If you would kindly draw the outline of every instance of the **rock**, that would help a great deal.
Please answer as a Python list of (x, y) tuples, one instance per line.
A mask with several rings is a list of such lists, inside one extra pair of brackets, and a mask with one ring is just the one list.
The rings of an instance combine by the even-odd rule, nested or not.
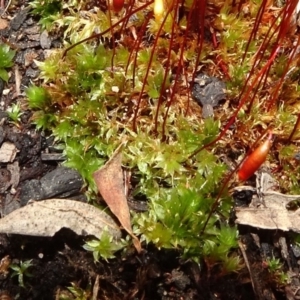
[(78, 172), (72, 169), (64, 167), (59, 167), (54, 170), (48, 173), (39, 180), (34, 179), (25, 182), (21, 188), (20, 198), (21, 206), (26, 205), (29, 200), (41, 200), (56, 197), (63, 198), (78, 194), (80, 191), (83, 184), (83, 180)]
[(205, 118), (213, 116), (213, 107), (217, 106), (222, 99), (223, 101), (226, 97), (225, 91), (226, 87), (224, 82), (219, 79), (215, 77), (210, 77), (202, 73), (200, 73), (195, 77), (194, 82), (192, 89), (192, 95), (197, 102), (203, 107), (202, 114), (203, 118)]
[(33, 199), (34, 200), (40, 200), (42, 199), (44, 194), (43, 191), (40, 181), (36, 179), (31, 179), (33, 180), (26, 181), (22, 187), (21, 186), (20, 201), (21, 206), (25, 206), (29, 200)]
[(8, 193), (3, 199), (3, 201), (1, 207), (1, 215), (2, 217), (7, 215), (8, 214), (21, 207), (19, 200), (18, 202), (16, 198), (15, 199), (15, 195), (12, 195)]
[(50, 49), (51, 45), (51, 38), (50, 38), (48, 33), (45, 29), (40, 36), (40, 44), (43, 49)]
[(8, 134), (7, 135), (7, 140), (15, 145), (19, 151), (18, 157), (20, 164), (25, 164), (26, 162), (35, 161), (37, 160), (37, 156), (40, 156), (41, 148), (41, 137), (40, 135), (35, 133), (36, 132), (26, 132), (28, 133), (14, 132), (13, 131)]
[(20, 28), (23, 24), (27, 17), (28, 13), (30, 9), (29, 7), (18, 12), (16, 16), (11, 20), (10, 24), (11, 28), (15, 31), (19, 30)]
[(73, 169), (68, 168), (64, 167), (60, 167), (47, 174), (41, 179), (41, 183), (44, 193), (45, 198), (57, 197), (58, 196), (62, 198), (70, 196), (79, 192), (83, 184), (83, 181), (79, 173)]
[(36, 70), (30, 67), (28, 68), (27, 69), (25, 75), (26, 76), (32, 78), (36, 78), (40, 73), (40, 71), (38, 70)]

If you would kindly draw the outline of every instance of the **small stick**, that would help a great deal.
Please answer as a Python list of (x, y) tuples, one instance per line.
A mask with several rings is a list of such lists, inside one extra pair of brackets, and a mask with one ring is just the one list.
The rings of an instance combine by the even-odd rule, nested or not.
[[(3, 16), (6, 12), (11, 4), (12, 0), (8, 0), (8, 2), (4, 10), (0, 16)], [(1, 7), (5, 6), (4, 5), (4, 0), (1, 0)]]

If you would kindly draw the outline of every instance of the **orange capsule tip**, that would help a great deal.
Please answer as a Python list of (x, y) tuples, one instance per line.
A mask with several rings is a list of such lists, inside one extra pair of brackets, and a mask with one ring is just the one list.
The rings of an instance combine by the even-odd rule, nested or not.
[(117, 13), (121, 11), (124, 6), (124, 0), (113, 0), (112, 3), (112, 7), (114, 11), (115, 12)]
[(240, 181), (245, 181), (251, 177), (259, 168), (264, 162), (266, 160), (267, 156), (272, 144), (272, 140), (273, 136), (272, 131), (269, 131), (269, 134), (267, 139), (259, 146), (246, 158), (241, 167), (238, 171), (238, 177)]

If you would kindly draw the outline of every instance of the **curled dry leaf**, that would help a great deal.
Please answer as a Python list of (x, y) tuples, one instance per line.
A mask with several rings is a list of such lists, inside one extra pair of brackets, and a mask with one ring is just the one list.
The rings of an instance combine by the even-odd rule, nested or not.
[(126, 197), (124, 191), (123, 178), (123, 174), (121, 166), (122, 158), (121, 147), (120, 145), (114, 153), (111, 159), (101, 168), (93, 174), (94, 179), (96, 183), (98, 189), (103, 198), (112, 212), (118, 219), (125, 230), (131, 235), (134, 240), (134, 244), (138, 252), (142, 251), (141, 250), (141, 246), (139, 241), (133, 233), (130, 218), (130, 214), (128, 205)]
[(91, 205), (81, 202), (63, 199), (49, 199), (47, 200), (33, 202), (23, 207), (12, 212), (0, 220), (0, 233), (29, 235), (38, 236), (52, 236), (62, 228), (66, 228), (70, 229), (79, 235), (93, 235), (99, 238), (104, 230), (109, 232), (114, 238), (119, 239), (121, 236), (121, 232), (118, 225), (115, 222), (107, 213)]
[[(300, 195), (287, 195), (272, 191), (263, 193), (263, 199), (264, 205), (252, 205), (252, 207), (248, 207), (246, 208), (242, 207), (236, 208), (236, 223), (266, 229), (280, 230), (287, 231), (291, 230), (300, 233), (300, 212), (299, 203)], [(253, 198), (252, 202), (254, 204), (257, 199)], [(293, 203), (295, 204), (293, 208)]]

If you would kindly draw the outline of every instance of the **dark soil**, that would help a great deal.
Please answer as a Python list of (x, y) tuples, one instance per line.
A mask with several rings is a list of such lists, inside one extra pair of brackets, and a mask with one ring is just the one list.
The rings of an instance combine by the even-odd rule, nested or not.
[[(239, 254), (246, 261), (237, 274), (223, 274), (220, 266), (211, 261), (196, 262), (180, 260), (179, 252), (172, 250), (159, 250), (150, 245), (144, 245), (145, 251), (139, 256), (132, 248), (118, 254), (113, 260), (95, 262), (91, 253), (86, 251), (82, 247), (86, 240), (65, 229), (61, 230), (52, 238), (47, 238), (0, 234), (0, 299), (142, 299), (246, 299), (297, 299), (297, 287), (299, 287), (298, 257), (289, 244), (288, 236), (280, 232), (255, 230), (249, 227), (240, 227), (241, 236)], [(51, 137), (37, 132), (31, 121), (31, 112), (27, 109), (24, 90), (33, 82), (38, 80), (39, 71), (33, 59), (43, 60), (49, 47), (59, 47), (61, 43), (59, 37), (42, 34), (35, 18), (30, 15), (26, 1), (18, 1), (3, 12), (2, 18), (8, 24), (0, 30), (1, 40), (17, 50), (14, 66), (11, 70), (9, 82), (0, 81), (0, 146), (7, 142), (15, 147), (15, 154), (9, 160), (0, 162), (0, 183), (1, 217), (26, 204), (31, 199), (38, 200), (50, 198), (73, 198), (85, 202), (85, 198), (81, 192), (82, 180), (76, 172), (59, 166), (63, 156), (53, 150)], [(285, 271), (293, 272), (294, 282), (284, 285), (274, 276), (270, 274), (265, 264), (267, 258), (273, 256), (282, 259)], [(24, 278), (25, 287), (21, 287), (18, 276), (12, 277), (11, 264), (19, 264), (30, 259), (32, 264), (28, 271), (31, 275)], [(10, 123), (5, 112), (10, 105), (17, 102), (22, 104), (21, 124)], [(85, 296), (77, 297), (66, 289), (73, 285), (85, 292)], [(284, 237), (289, 251), (284, 252), (278, 241)], [(75, 183), (67, 188), (65, 183), (71, 180)]]

